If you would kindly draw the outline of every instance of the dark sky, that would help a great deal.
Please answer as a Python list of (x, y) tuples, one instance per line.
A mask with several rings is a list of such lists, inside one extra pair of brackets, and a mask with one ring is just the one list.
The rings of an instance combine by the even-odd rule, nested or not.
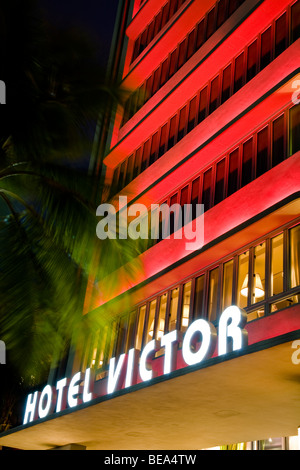
[(114, 26), (119, 0), (39, 0), (41, 6), (50, 18), (56, 22), (60, 26), (78, 26), (91, 34), (99, 44), (99, 57), (103, 65), (107, 64)]

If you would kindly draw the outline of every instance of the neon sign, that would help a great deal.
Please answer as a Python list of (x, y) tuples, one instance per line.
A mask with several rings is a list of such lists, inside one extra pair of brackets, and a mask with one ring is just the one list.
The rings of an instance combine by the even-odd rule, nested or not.
[[(177, 329), (163, 335), (159, 341), (154, 339), (146, 344), (142, 352), (133, 348), (126, 354), (121, 354), (117, 360), (115, 356), (110, 360), (106, 392), (107, 396), (123, 388), (128, 388), (136, 384), (139, 375), (142, 382), (149, 382), (156, 376), (152, 368), (152, 362), (157, 351), (164, 347), (163, 375), (169, 374), (176, 369), (176, 358), (179, 344), (182, 344), (181, 353), (186, 367), (199, 364), (213, 355), (217, 346), (219, 356), (225, 355), (229, 352), (239, 350), (247, 345), (248, 335), (244, 327), (247, 321), (246, 312), (236, 306), (229, 306), (220, 316), (218, 327), (218, 332), (214, 325), (205, 319), (197, 319), (187, 329), (184, 336)], [(28, 395), (23, 424), (31, 422), (39, 418), (44, 418), (53, 413), (58, 413), (68, 407), (74, 408), (83, 403), (88, 403), (98, 396), (94, 392), (94, 375), (89, 367), (84, 373), (78, 372), (70, 379), (64, 378), (58, 381), (55, 387), (47, 384), (41, 393), (37, 391)]]

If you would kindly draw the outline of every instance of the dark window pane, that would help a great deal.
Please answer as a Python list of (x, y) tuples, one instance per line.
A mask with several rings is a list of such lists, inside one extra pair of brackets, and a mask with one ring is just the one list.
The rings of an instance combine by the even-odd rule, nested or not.
[(169, 149), (174, 146), (175, 142), (176, 135), (177, 129), (177, 115), (175, 115), (175, 116), (171, 118), (170, 123), (169, 135), (168, 142), (168, 149)]
[(215, 7), (208, 13), (207, 18), (207, 22), (206, 35), (206, 39), (209, 39), (215, 31)]
[(252, 181), (253, 163), (253, 139), (251, 138), (244, 144), (243, 145), (242, 168), (242, 187), (251, 182)]
[(299, 104), (290, 109), (290, 155), (292, 155), (300, 150), (300, 106)]
[(198, 122), (200, 122), (206, 118), (207, 112), (207, 97), (208, 87), (207, 87), (203, 89), (200, 94), (199, 105), (199, 118)]
[(163, 86), (166, 82), (168, 78), (168, 57), (162, 64), (161, 70), (160, 85), (161, 86)]
[(268, 169), (269, 145), (269, 131), (267, 126), (266, 128), (261, 131), (257, 134), (257, 161), (256, 176), (258, 177), (265, 173)]
[(161, 28), (162, 14), (162, 12), (160, 11), (155, 18), (154, 34), (154, 38), (157, 35)]
[(235, 59), (235, 63), (234, 82), (234, 92), (236, 92), (243, 86), (244, 82), (244, 52), (241, 54)]
[(239, 149), (234, 150), (229, 156), (229, 167), (228, 184), (228, 188), (227, 195), (229, 196), (238, 190), (239, 164)]
[(187, 43), (187, 39), (183, 40), (179, 46), (178, 63), (178, 70), (185, 62), (186, 55)]
[(248, 48), (247, 69), (247, 82), (249, 81), (256, 75), (257, 71), (257, 65), (258, 59), (257, 61), (258, 55), (258, 42), (257, 40), (251, 44)]
[(196, 279), (195, 286), (195, 290), (194, 311), (194, 318), (199, 318), (204, 316), (203, 308), (204, 288), (205, 275), (202, 275)]
[(195, 42), (196, 30), (195, 28), (189, 33), (188, 38), (187, 55), (187, 60), (193, 55), (195, 48)]
[(177, 10), (178, 5), (178, 1), (176, 0), (172, 0), (170, 1), (170, 5), (169, 18), (170, 18), (174, 15)]
[(184, 137), (185, 133), (186, 120), (187, 106), (186, 106), (180, 110), (179, 118), (178, 137), (178, 141), (182, 139)]
[(119, 167), (117, 167), (114, 171), (112, 183), (111, 188), (110, 194), (113, 195), (116, 193), (117, 189), (118, 179), (119, 171)]
[(222, 92), (222, 103), (224, 103), (230, 97), (231, 93), (231, 63), (229, 66), (224, 69), (223, 73)]
[(210, 106), (209, 111), (210, 115), (218, 106), (219, 88), (219, 76), (218, 76), (211, 82), (210, 99)]
[(139, 53), (140, 53), (146, 48), (147, 44), (147, 36), (148, 32), (147, 27), (143, 32), (141, 36), (140, 45)]
[(204, 41), (204, 33), (205, 19), (204, 19), (198, 24), (197, 28), (196, 43), (196, 49), (199, 49), (202, 45)]
[(151, 146), (150, 157), (149, 161), (149, 165), (151, 165), (156, 159), (158, 147), (158, 130), (152, 137)]
[(160, 66), (154, 73), (153, 83), (152, 94), (153, 95), (158, 91), (160, 82)]
[(169, 78), (174, 75), (175, 71), (176, 73), (177, 65), (177, 49), (175, 49), (172, 53), (170, 59), (169, 74)]
[(141, 171), (143, 171), (147, 168), (149, 160), (150, 148), (150, 139), (148, 139), (145, 143), (143, 147), (143, 153), (142, 160)]
[(217, 28), (218, 28), (226, 21), (228, 14), (228, 7), (227, 0), (220, 0), (218, 5), (217, 24)]
[(181, 214), (182, 218), (182, 228), (184, 225), (185, 221), (184, 216), (186, 208), (183, 207), (188, 204), (189, 200), (188, 201), (189, 190), (189, 186), (187, 186), (181, 190), (180, 203), (182, 210)]
[(291, 25), (292, 29), (291, 34), (291, 41), (294, 42), (300, 37), (300, 1), (298, 0), (293, 6), (291, 10)]
[(285, 13), (276, 21), (275, 26), (275, 58), (279, 55), (286, 49), (288, 41), (288, 37), (287, 18), (287, 14)]
[(140, 147), (136, 152), (135, 159), (134, 170), (133, 174), (133, 178), (136, 178), (140, 172), (141, 161), (142, 151), (142, 147)]
[(139, 89), (138, 93), (137, 106), (137, 111), (142, 107), (145, 101), (145, 82)]
[(148, 27), (147, 44), (149, 44), (152, 40), (154, 36), (155, 19), (153, 19), (151, 23), (150, 23)]
[[(169, 220), (170, 226), (170, 234), (174, 233), (175, 227), (175, 223), (176, 211), (174, 214), (174, 211), (170, 211), (170, 216)], [(170, 207), (172, 207), (172, 205), (177, 204), (177, 193), (171, 197), (170, 200)], [(176, 229), (177, 227), (177, 219), (176, 221)]]
[(134, 155), (132, 154), (128, 159), (127, 169), (126, 174), (126, 180), (125, 185), (128, 185), (132, 180), (133, 175), (133, 171)]
[(277, 119), (273, 122), (273, 127), (272, 144), (273, 148), (272, 155), (272, 167), (276, 166), (278, 164), (284, 160), (285, 156), (285, 141), (284, 136), (285, 132), (284, 119), (284, 114)]
[(260, 68), (261, 70), (267, 66), (271, 61), (272, 46), (271, 39), (271, 27), (269, 27), (267, 31), (264, 32), (261, 36), (261, 55)]
[(191, 198), (192, 210), (192, 218), (195, 219), (197, 213), (196, 210), (197, 205), (199, 202), (199, 197), (200, 181), (200, 177), (197, 178), (197, 179), (192, 182)]
[(204, 173), (203, 182), (202, 205), (203, 203), (204, 205), (204, 211), (206, 211), (210, 209), (211, 201), (211, 193), (212, 173), (212, 169), (210, 169)]
[(169, 9), (170, 5), (168, 1), (163, 8), (162, 11), (162, 19), (161, 28), (165, 27), (164, 26), (167, 22), (169, 18)]
[(165, 153), (165, 149), (167, 140), (167, 128), (168, 124), (165, 124), (161, 129), (160, 141), (159, 148), (158, 157), (160, 157)]
[(240, 4), (239, 0), (229, 0), (229, 15), (233, 14), (234, 12), (235, 11), (236, 11)]
[(225, 179), (225, 157), (222, 161), (217, 164), (216, 173), (215, 197), (214, 204), (215, 205), (222, 201), (224, 199)]
[(120, 191), (124, 186), (124, 182), (126, 166), (126, 161), (125, 161), (121, 164), (120, 171), (120, 172), (118, 184), (118, 191)]
[(147, 101), (152, 95), (152, 88), (153, 80), (153, 76), (152, 76), (148, 78), (146, 82), (146, 92), (145, 101)]
[(132, 62), (136, 59), (139, 54), (140, 41), (140, 37), (138, 37), (134, 44), (133, 56), (132, 57)]
[(196, 124), (197, 106), (197, 97), (194, 97), (190, 102), (189, 110), (188, 125), (188, 132), (189, 132), (194, 128)]

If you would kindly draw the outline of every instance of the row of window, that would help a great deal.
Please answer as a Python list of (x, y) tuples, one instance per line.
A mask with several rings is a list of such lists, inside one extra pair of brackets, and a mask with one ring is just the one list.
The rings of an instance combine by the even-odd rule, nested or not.
[[(300, 104), (288, 108), (268, 122), (253, 134), (244, 138), (241, 142), (237, 144), (221, 158), (203, 172), (193, 178), (160, 202), (160, 206), (166, 204), (169, 208), (174, 207), (174, 212), (167, 213), (165, 219), (162, 212), (160, 212), (159, 226), (157, 228), (157, 239), (149, 237), (140, 241), (139, 249), (144, 252), (163, 238), (166, 233), (172, 234), (184, 225), (184, 205), (188, 204), (192, 205), (192, 220), (197, 216), (197, 204), (204, 204), (204, 212), (213, 207), (246, 185), (300, 150)], [(151, 212), (147, 214), (149, 235), (151, 231)]]
[(168, 0), (146, 28), (143, 31), (138, 37), (135, 42), (131, 62), (135, 61), (135, 60), (143, 51), (148, 45), (158, 34), (163, 28), (170, 19), (174, 16), (177, 11), (187, 0)]
[(197, 24), (189, 33), (184, 40), (180, 42), (172, 53), (168, 55), (160, 65), (140, 87), (137, 91), (130, 96), (125, 105), (123, 120), (122, 125), (123, 125), (160, 89), (190, 58), (235, 11), (245, 0), (219, 0), (215, 5)]
[[(233, 256), (228, 258), (214, 267), (144, 303), (129, 315), (120, 318), (96, 333), (91, 334), (87, 341), (81, 366), (84, 370), (87, 366), (93, 367), (100, 373), (99, 369), (105, 369), (111, 357), (119, 355), (134, 347), (140, 350), (150, 341), (155, 338), (160, 339), (162, 335), (175, 329), (185, 331), (191, 322), (198, 318), (204, 318), (216, 324), (220, 315), (225, 308), (234, 304), (246, 310), (249, 322), (285, 308), (300, 303), (300, 224), (298, 223), (259, 241), (253, 246), (248, 247)], [(156, 353), (160, 355), (163, 351)]]
[(132, 154), (115, 169), (111, 189), (111, 195), (122, 190), (126, 186), (142, 172), (151, 165), (178, 142), (197, 125), (213, 112), (249, 81), (285, 49), (290, 43), (295, 41), (300, 35), (300, 0), (298, 0), (293, 6), (289, 8), (247, 47), (213, 79), (190, 100), (173, 116)]

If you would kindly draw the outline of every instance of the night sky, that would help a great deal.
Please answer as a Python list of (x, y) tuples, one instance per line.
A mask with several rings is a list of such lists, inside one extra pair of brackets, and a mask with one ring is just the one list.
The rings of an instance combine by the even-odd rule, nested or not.
[(99, 59), (104, 66), (107, 64), (114, 26), (119, 0), (39, 0), (41, 6), (44, 10), (47, 16), (59, 26), (63, 27), (76, 26), (88, 32), (95, 40), (99, 45)]

